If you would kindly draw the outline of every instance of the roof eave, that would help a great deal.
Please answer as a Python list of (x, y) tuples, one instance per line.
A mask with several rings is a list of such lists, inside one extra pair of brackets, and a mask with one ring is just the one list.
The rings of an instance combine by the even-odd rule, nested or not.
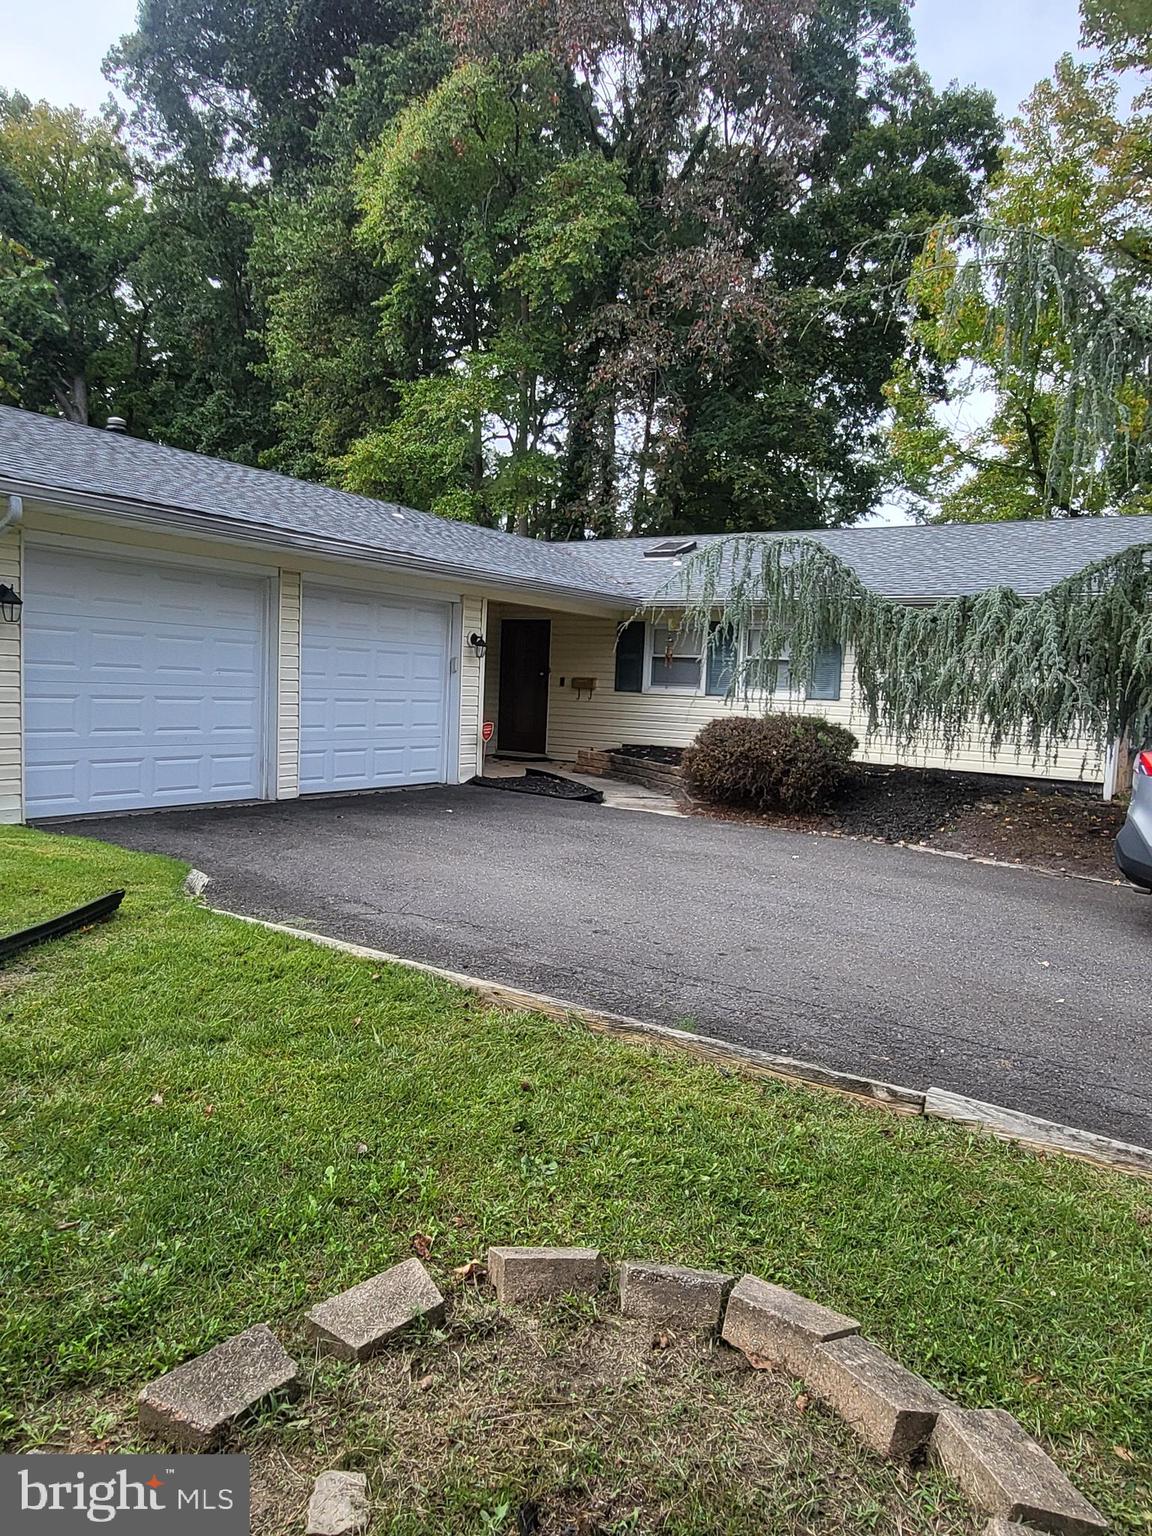
[(0, 474), (0, 490), (58, 505), (71, 511), (112, 517), (135, 524), (264, 547), (277, 546), (394, 569), (500, 587), (546, 596), (567, 597), (601, 605), (613, 613), (635, 601), (627, 592), (601, 587), (481, 571), (466, 563), (431, 559), (398, 551), (387, 551), (354, 541), (300, 533), (271, 524), (229, 517), (225, 514), (198, 512), (159, 503), (71, 490), (63, 487)]

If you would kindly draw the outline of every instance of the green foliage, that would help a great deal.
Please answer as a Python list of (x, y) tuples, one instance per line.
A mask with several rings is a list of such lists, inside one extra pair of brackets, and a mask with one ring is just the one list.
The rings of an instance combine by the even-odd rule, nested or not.
[(388, 426), (353, 445), (335, 466), (344, 484), (419, 485), (432, 500), (451, 492), (454, 510), (468, 504), (480, 518), (527, 533), (546, 519), (558, 486), (558, 429), (563, 416), (571, 320), (579, 314), (578, 299), (624, 246), (633, 209), (617, 170), (592, 156), (568, 156), (575, 142), (563, 106), (564, 81), (547, 57), (503, 63), (462, 63), (422, 100), (404, 109), (360, 166), (358, 242), (390, 279), (379, 305), (382, 339), (400, 368), (423, 316), (434, 315), (439, 359), (425, 357), (424, 366), (435, 368), (418, 387), (397, 385), (398, 409)]
[[(36, 258), (26, 247), (10, 237), (0, 234), (0, 397), (10, 404), (20, 404), (28, 387), (30, 370), (35, 366), (35, 348), (40, 341), (50, 338), (58, 343), (66, 339), (66, 325), (55, 303), (55, 291), (47, 264)], [(2, 186), (4, 170), (0, 167), (0, 202), (5, 201)]]
[(903, 746), (929, 739), (951, 752), (975, 730), (995, 753), (1005, 746), (1041, 758), (1060, 745), (1086, 735), (1101, 751), (1117, 738), (1141, 741), (1152, 738), (1152, 544), (1141, 545), (1089, 566), (1037, 596), (1022, 596), (1005, 586), (924, 606), (887, 599), (869, 590), (849, 567), (814, 540), (734, 538), (710, 543), (686, 560), (666, 600), (687, 605), (683, 622), (717, 646), (723, 630), (758, 630), (760, 649), (736, 670), (730, 691), (751, 699), (758, 675), (773, 657), (788, 653), (791, 676), (801, 690), (811, 686), (822, 650), (836, 643), (851, 655), (860, 702), (867, 716), (869, 734), (881, 732)]
[[(910, 293), (922, 310), (915, 334), (924, 351), (899, 362), (885, 391), (894, 414), (890, 443), (907, 487), (923, 511), (939, 507), (944, 518), (966, 520), (1147, 510), (1152, 501), (1148, 373), (1152, 350), (1152, 237), (1151, 233), (1152, 119), (1138, 109), (1122, 120), (1116, 113), (1120, 79), (1103, 65), (1092, 68), (1064, 58), (1027, 101), (1003, 169), (993, 184), (987, 216), (936, 225), (915, 268)], [(943, 422), (932, 410), (941, 367), (951, 371), (951, 398), (957, 406), (991, 388), (995, 405), (985, 424), (965, 432)]]
[[(875, 296), (875, 261), (845, 267), (845, 254), (890, 226), (921, 231), (945, 214), (967, 214), (995, 161), (1000, 132), (990, 100), (976, 91), (935, 92), (906, 62), (911, 37), (904, 0), (828, 0), (798, 35), (787, 28), (784, 6), (759, 32), (746, 57), (729, 59), (735, 41), (686, 29), (662, 40), (663, 11), (637, 18), (633, 44), (594, 38), (581, 71), (556, 54), (549, 18), (494, 0), (464, 61), (450, 70), (425, 35), (395, 49), (363, 52), (313, 134), (309, 177), (273, 203), (257, 254), (281, 441), (273, 462), (344, 483), (351, 464), (376, 464), (355, 483), (403, 484), (384, 463), (440, 456), (437, 444), (422, 444), (402, 386), (478, 363), (507, 379), (506, 406), (477, 425), (469, 468), (454, 475), (476, 516), (552, 536), (675, 528), (726, 529), (850, 522), (871, 508), (887, 471), (882, 385), (907, 344), (908, 304)], [(685, 74), (697, 90), (741, 88), (728, 136), (690, 119), (686, 97), (665, 111), (662, 79)], [(526, 501), (493, 493), (501, 456), (552, 464), (549, 475), (516, 474)], [(772, 45), (777, 60), (748, 76), (750, 58)], [(457, 30), (475, 28), (474, 7), (462, 7)]]
[(741, 716), (718, 718), (706, 724), (684, 756), (683, 767), (689, 785), (700, 798), (713, 803), (747, 807), (760, 811), (805, 811), (829, 805), (846, 776), (858, 740), (849, 730), (815, 715), (769, 714), (757, 717)]
[[(908, 0), (740, 0), (726, 12), (679, 0), (618, 8), (599, 0), (579, 13), (500, 0), (466, 0), (436, 17), (422, 1), (327, 0), (304, 8), (267, 0), (239, 8), (210, 0), (181, 11), (164, 0), (142, 0), (136, 29), (113, 50), (107, 68), (132, 101), (127, 124), (82, 124), (90, 159), (100, 145), (106, 185), (123, 184), (123, 201), (104, 225), (83, 224), (75, 187), (33, 190), (0, 160), (0, 232), (31, 255), (26, 263), (8, 247), (0, 296), (3, 389), (30, 406), (99, 420), (115, 408), (138, 433), (187, 447), (398, 496), (541, 536), (851, 523), (871, 508), (889, 471), (882, 386), (909, 347), (907, 296), (877, 291), (877, 259), (859, 254), (883, 230), (910, 237), (904, 268), (931, 223), (971, 213), (996, 159), (1000, 133), (990, 98), (969, 89), (937, 93), (912, 65)], [(459, 407), (482, 377), (492, 401), (461, 418)], [(918, 380), (930, 400), (939, 380)]]
[(1152, 3), (1148, 0), (1082, 0), (1083, 39), (1087, 44), (1104, 50), (1110, 62), (1120, 67), (1148, 67), (1152, 37)]
[(424, 16), (420, 0), (312, 0), (304, 6), (289, 0), (252, 0), (241, 7), (228, 0), (201, 0), (194, 6), (173, 5), (167, 0), (140, 0), (136, 31), (124, 37), (110, 53), (105, 70), (137, 104), (142, 127), (169, 149), (176, 147), (188, 161), (204, 172), (236, 157), (253, 165), (268, 163), (278, 178), (309, 161), (312, 132), (337, 91), (353, 81), (353, 61), (360, 48), (391, 44), (418, 28)]
[(397, 386), (400, 398), (396, 414), (386, 427), (357, 439), (345, 455), (334, 462), (341, 483), (346, 489), (472, 521), (484, 520), (483, 488), (471, 485), (474, 423), (488, 412), (499, 395), (496, 381), (477, 367), (450, 374), (432, 376)]
[(92, 401), (107, 409), (111, 393), (133, 371), (133, 339), (140, 315), (126, 284), (143, 239), (144, 211), (127, 154), (113, 127), (73, 109), (62, 110), (15, 95), (0, 94), (0, 235), (4, 236), (3, 280), (0, 290), (0, 333), (6, 336), (5, 392), (30, 409), (55, 409), (74, 421), (87, 422)]

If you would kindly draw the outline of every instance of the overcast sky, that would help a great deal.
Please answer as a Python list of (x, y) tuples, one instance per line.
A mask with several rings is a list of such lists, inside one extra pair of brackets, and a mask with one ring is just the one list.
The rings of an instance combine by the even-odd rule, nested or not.
[[(921, 61), (939, 86), (958, 79), (994, 90), (1003, 113), (1011, 114), (1041, 76), (1047, 73), (1060, 54), (1075, 48), (1079, 25), (1076, 0), (918, 0), (914, 12)], [(0, 0), (0, 85), (62, 105), (71, 103), (93, 110), (106, 98), (108, 88), (100, 73), (101, 60), (111, 43), (134, 24), (136, 0), (4, 0)]]

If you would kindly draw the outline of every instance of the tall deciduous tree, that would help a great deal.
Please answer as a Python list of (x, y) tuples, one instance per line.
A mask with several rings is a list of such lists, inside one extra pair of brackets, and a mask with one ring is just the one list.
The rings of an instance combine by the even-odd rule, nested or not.
[[(464, 67), (505, 73), (547, 59), (555, 79), (536, 131), (587, 179), (598, 163), (598, 187), (629, 205), (611, 238), (587, 251), (568, 298), (528, 299), (537, 365), (551, 413), (537, 428), (529, 524), (560, 536), (663, 528), (729, 529), (852, 521), (875, 501), (885, 467), (882, 387), (907, 343), (907, 305), (876, 296), (868, 260), (849, 255), (891, 225), (921, 232), (943, 214), (966, 214), (995, 161), (999, 129), (989, 100), (974, 91), (937, 94), (904, 62), (911, 44), (905, 0), (825, 0), (817, 9), (750, 6), (736, 12), (731, 32), (711, 5), (666, 5), (631, 19), (594, 8), (575, 18), (550, 7), (476, 6), (453, 12)], [(490, 443), (431, 459), (419, 448), (421, 432), (444, 429), (435, 389), (411, 391), (414, 381), (443, 375), (440, 405), (473, 406), (489, 386), (498, 310), (505, 340), (512, 334), (506, 303), (487, 281), (476, 289), (471, 324), (488, 357), (482, 377), (463, 383), (459, 264), (447, 226), (461, 214), (448, 195), (430, 244), (359, 232), (358, 149), (383, 127), (364, 104), (380, 99), (386, 121), (404, 104), (407, 123), (445, 125), (444, 98), (419, 89), (414, 61), (437, 75), (447, 64), (433, 43), (371, 51), (356, 62), (356, 84), (340, 94), (313, 137), (314, 167), (273, 204), (262, 270), (267, 276), (270, 364), (284, 439), (280, 463), (400, 495), (405, 484), (422, 483), (429, 462), (453, 466), (444, 494), (477, 516), (507, 516), (486, 493), (498, 470), (512, 482)], [(439, 154), (415, 134), (386, 134), (387, 201), (407, 208), (410, 194), (422, 204), (412, 227), (427, 230), (447, 181), (432, 185)], [(546, 185), (527, 164), (530, 135), (516, 164), (520, 193), (510, 224), (467, 210), (507, 261)], [(448, 145), (479, 187), (494, 167), (501, 197), (508, 191), (505, 147), (494, 144), (490, 165), (475, 134)], [(596, 197), (570, 237), (581, 240), (604, 210)], [(552, 237), (571, 220), (571, 206), (554, 198)], [(415, 483), (385, 467), (420, 463)], [(367, 158), (383, 174), (382, 149)]]
[(56, 409), (69, 420), (85, 423), (94, 409), (106, 410), (133, 370), (134, 338), (141, 320), (125, 282), (142, 244), (144, 211), (126, 151), (110, 125), (73, 109), (58, 109), (19, 95), (0, 95), (0, 293), (0, 334), (8, 333), (6, 392), (32, 410)]
[(318, 0), (304, 5), (292, 0), (253, 0), (240, 6), (229, 0), (140, 0), (136, 31), (122, 38), (110, 54), (105, 68), (136, 103), (145, 129), (201, 167), (211, 167), (226, 159), (238, 159), (251, 166), (265, 164), (278, 179), (310, 160), (310, 133), (337, 92), (353, 80), (353, 61), (362, 46), (390, 44), (419, 27), (421, 0)]

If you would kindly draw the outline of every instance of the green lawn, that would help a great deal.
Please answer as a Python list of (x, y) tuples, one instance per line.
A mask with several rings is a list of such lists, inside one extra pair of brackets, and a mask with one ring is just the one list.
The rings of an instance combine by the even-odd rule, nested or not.
[(596, 1243), (614, 1257), (648, 1255), (763, 1275), (859, 1316), (867, 1333), (967, 1405), (1004, 1405), (1043, 1438), (1082, 1487), (1128, 1530), (1152, 1530), (1152, 1187), (1070, 1162), (1046, 1161), (941, 1124), (897, 1117), (805, 1091), (728, 1076), (670, 1053), (638, 1049), (539, 1017), (488, 1012), (466, 994), (414, 972), (369, 964), (210, 914), (180, 896), (181, 865), (82, 840), (0, 828), (0, 929), (18, 927), (123, 884), (129, 895), (111, 924), (40, 949), (0, 974), (3, 1336), (0, 1340), (0, 1424), (13, 1445), (44, 1434), (70, 1396), (133, 1385), (257, 1319), (290, 1320), (307, 1303), (409, 1255), (412, 1234), (430, 1235), (436, 1272), (480, 1254), (489, 1242)]

